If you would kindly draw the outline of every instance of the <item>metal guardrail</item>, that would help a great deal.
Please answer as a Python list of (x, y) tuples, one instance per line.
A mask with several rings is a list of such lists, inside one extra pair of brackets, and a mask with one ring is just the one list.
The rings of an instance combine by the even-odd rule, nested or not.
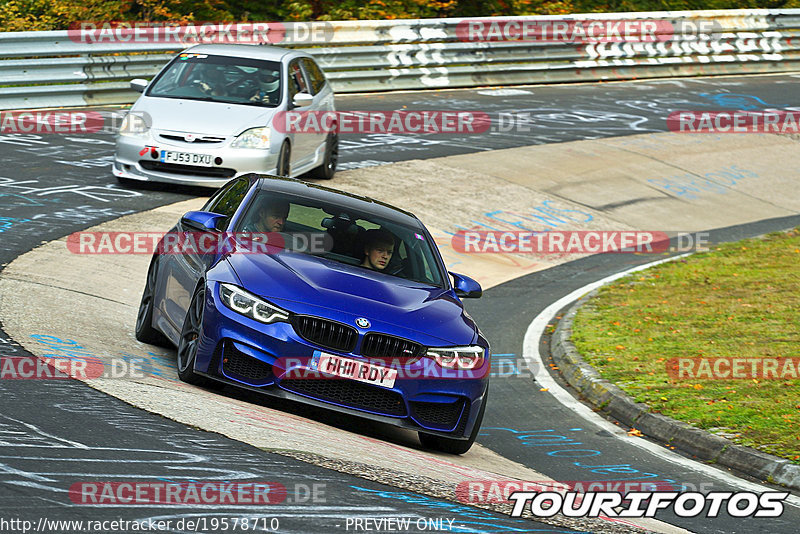
[[(337, 92), (354, 92), (609, 80), (718, 74), (773, 73), (800, 70), (800, 9), (779, 10), (730, 10), (607, 14), (479, 19), (449, 19), (283, 23), (280, 46), (303, 49), (315, 56)], [(78, 30), (36, 32), (0, 32), (0, 109), (26, 109), (48, 107), (123, 104), (134, 102), (138, 94), (128, 88), (130, 78), (153, 76), (175, 53), (193, 44), (189, 42), (141, 42), (82, 38)], [(472, 41), (463, 29), (471, 23), (505, 24), (512, 20), (541, 28), (559, 22), (587, 25), (595, 21), (628, 23), (648, 20), (659, 28), (654, 42), (627, 39), (616, 42), (547, 42), (535, 37), (529, 40)], [(687, 30), (705, 22), (713, 30), (700, 36)]]

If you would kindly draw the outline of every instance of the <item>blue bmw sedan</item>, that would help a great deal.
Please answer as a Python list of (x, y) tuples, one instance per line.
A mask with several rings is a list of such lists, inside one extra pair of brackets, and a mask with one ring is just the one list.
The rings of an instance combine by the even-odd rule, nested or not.
[[(481, 296), (479, 283), (465, 276), (448, 272), (432, 237), (415, 215), (375, 200), (292, 179), (252, 174), (236, 178), (221, 188), (200, 211), (186, 213), (161, 242), (151, 261), (137, 319), (136, 336), (141, 342), (176, 345), (178, 374), (183, 381), (202, 386), (224, 383), (415, 430), (424, 446), (458, 455), (466, 452), (476, 440), (485, 409), (490, 369), (490, 345), (462, 305), (461, 299)], [(215, 246), (197, 247), (201, 241)]]

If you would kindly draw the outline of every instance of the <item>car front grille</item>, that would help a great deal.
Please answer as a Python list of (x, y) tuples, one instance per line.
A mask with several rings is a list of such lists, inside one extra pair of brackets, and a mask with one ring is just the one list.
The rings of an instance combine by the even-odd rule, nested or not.
[(247, 379), (261, 381), (272, 377), (272, 367), (270, 364), (249, 356), (236, 349), (232, 343), (226, 343), (223, 353), (223, 371), (227, 374), (237, 375)]
[(236, 169), (217, 167), (209, 167), (186, 165), (147, 160), (140, 160), (139, 163), (142, 168), (153, 171), (182, 175), (201, 176), (219, 178), (228, 178), (233, 177), (236, 173)]
[(351, 352), (355, 347), (358, 335), (356, 329), (343, 324), (328, 320), (309, 316), (294, 316), (291, 322), (294, 329), (302, 338), (308, 341), (327, 348), (344, 352)]
[(465, 416), (461, 417), (466, 425), (466, 410), (464, 410), (465, 400), (463, 399), (457, 401), (448, 403), (428, 402), (412, 401), (410, 404), (414, 417), (423, 425), (449, 430), (456, 426), (463, 411)]
[(181, 135), (163, 134), (159, 134), (159, 138), (160, 137), (167, 140), (183, 142), (192, 144), (209, 143), (221, 143), (225, 141), (225, 137), (205, 136), (197, 136), (192, 142), (186, 141), (185, 136)]
[(280, 386), (287, 390), (302, 394), (322, 400), (332, 402), (354, 408), (392, 416), (405, 416), (407, 412), (401, 395), (396, 392), (372, 386), (348, 379), (322, 378), (309, 378), (307, 379), (285, 379), (280, 382)]
[(418, 359), (422, 354), (423, 348), (420, 344), (401, 338), (385, 334), (375, 333), (368, 333), (363, 340), (360, 353), (368, 358), (395, 359), (400, 359), (405, 360), (407, 364)]

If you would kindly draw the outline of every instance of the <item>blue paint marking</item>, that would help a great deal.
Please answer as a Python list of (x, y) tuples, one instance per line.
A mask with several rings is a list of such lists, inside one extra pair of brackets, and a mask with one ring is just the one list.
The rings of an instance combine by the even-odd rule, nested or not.
[[(542, 202), (539, 206), (533, 208), (526, 214), (522, 214), (500, 210), (484, 213), (485, 217), (518, 227), (522, 230), (535, 230), (527, 226), (520, 220), (508, 220), (508, 217), (522, 219), (526, 221), (530, 221), (547, 226), (554, 227), (571, 223), (585, 223), (593, 220), (593, 215), (587, 212), (581, 210), (557, 208), (550, 205), (555, 201), (547, 200)], [(498, 215), (501, 215), (507, 218), (502, 218)]]
[[(580, 458), (594, 458), (602, 456), (602, 451), (592, 449), (570, 448), (564, 447), (576, 447), (584, 444), (569, 436), (557, 434), (557, 430), (551, 429), (529, 430), (519, 430), (502, 427), (482, 427), (480, 435), (489, 436), (493, 431), (510, 432), (525, 447), (540, 447), (553, 449), (545, 452), (549, 457), (577, 459), (571, 464), (578, 468), (585, 469), (594, 474), (609, 475), (616, 475), (608, 480), (619, 481), (627, 481), (653, 479), (675, 485), (677, 491), (682, 491), (689, 488), (673, 479), (663, 477), (656, 473), (645, 472), (635, 467), (631, 464), (622, 464), (604, 465), (585, 460), (576, 460)], [(569, 432), (584, 432), (583, 428), (570, 428)], [(619, 474), (631, 475), (622, 479)]]
[[(512, 532), (555, 532), (577, 534), (586, 532), (560, 529), (538, 528), (531, 528), (530, 521), (512, 518), (504, 519), (501, 524), (494, 513), (477, 508), (437, 500), (433, 498), (413, 493), (377, 490), (352, 485), (349, 487), (362, 492), (367, 492), (386, 499), (393, 499), (430, 508), (439, 512), (445, 512), (455, 514), (458, 525), (453, 525), (451, 532), (477, 533)], [(462, 517), (479, 520), (481, 521), (462, 521)], [(520, 527), (511, 526), (515, 524)]]
[(706, 173), (701, 177), (696, 176), (688, 173), (661, 178), (652, 178), (647, 181), (676, 195), (688, 199), (697, 199), (699, 194), (704, 193), (726, 194), (730, 191), (729, 187), (735, 185), (746, 178), (758, 178), (759, 174), (751, 170), (739, 168), (735, 164), (717, 171)]
[(697, 96), (710, 100), (716, 105), (723, 107), (735, 108), (738, 110), (751, 110), (772, 107), (757, 96), (729, 93), (701, 93)]
[[(0, 193), (0, 198), (5, 197), (7, 198), (0, 201), (0, 205), (4, 205), (17, 206), (21, 205), (36, 206), (44, 206), (45, 204), (37, 200), (32, 199), (26, 196), (21, 194), (9, 193)], [(5, 199), (20, 199), (23, 202), (11, 202)], [(45, 199), (45, 202), (58, 202), (58, 200), (54, 199)]]
[(29, 222), (31, 219), (21, 219), (9, 217), (0, 217), (0, 233), (2, 233), (9, 229), (16, 224), (17, 225), (25, 222)]
[(501, 427), (484, 427), (480, 430), (482, 435), (489, 435), (484, 433), (486, 430), (498, 430), (507, 431), (515, 434), (515, 438), (519, 440), (523, 446), (530, 447), (549, 447), (555, 444), (560, 445), (584, 445), (570, 437), (555, 434), (556, 430), (517, 431), (517, 430)]
[(78, 360), (82, 360), (91, 363), (97, 363), (102, 364), (103, 360), (87, 349), (78, 344), (76, 341), (69, 339), (65, 340), (54, 336), (34, 334), (30, 336), (54, 352), (42, 355), (46, 357), (61, 358)]
[[(571, 223), (585, 223), (593, 220), (593, 215), (587, 212), (575, 209), (565, 209), (552, 206), (553, 200), (545, 200), (540, 205), (530, 208), (525, 214), (521, 213), (502, 210), (489, 211), (483, 214), (486, 219), (515, 227), (519, 230), (538, 232), (548, 232), (552, 228), (531, 228), (532, 224), (539, 226), (555, 227)], [(494, 226), (486, 221), (469, 220), (476, 225), (470, 228), (456, 223), (455, 227), (460, 230), (503, 231), (504, 229)], [(456, 235), (456, 232), (444, 231), (447, 235)]]
[(106, 360), (110, 358), (124, 361), (147, 375), (156, 376), (169, 380), (177, 380), (173, 377), (174, 361), (162, 355), (150, 352), (145, 356), (123, 352), (112, 355), (100, 355), (80, 345), (73, 339), (64, 339), (49, 335), (33, 334), (31, 338), (46, 346), (51, 351), (41, 356), (48, 358), (73, 359), (106, 366), (112, 364)]

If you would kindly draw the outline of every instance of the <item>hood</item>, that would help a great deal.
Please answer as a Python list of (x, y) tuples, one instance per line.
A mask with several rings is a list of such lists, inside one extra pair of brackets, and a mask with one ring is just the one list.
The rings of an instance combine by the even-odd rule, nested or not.
[[(463, 307), (450, 291), (318, 257), (304, 254), (282, 252), (277, 254), (235, 254), (228, 256), (228, 260), (246, 289), (292, 312), (321, 316), (353, 325), (356, 317), (366, 317), (372, 324), (371, 330), (410, 336), (412, 331), (456, 345), (472, 343), (476, 333), (475, 325), (464, 313)], [(392, 326), (391, 331), (384, 328)]]
[(230, 104), (213, 102), (153, 97), (142, 97), (133, 108), (137, 111), (147, 113), (151, 117), (153, 130), (215, 135), (234, 136), (249, 128), (268, 125), (277, 108), (263, 108), (255, 106)]

